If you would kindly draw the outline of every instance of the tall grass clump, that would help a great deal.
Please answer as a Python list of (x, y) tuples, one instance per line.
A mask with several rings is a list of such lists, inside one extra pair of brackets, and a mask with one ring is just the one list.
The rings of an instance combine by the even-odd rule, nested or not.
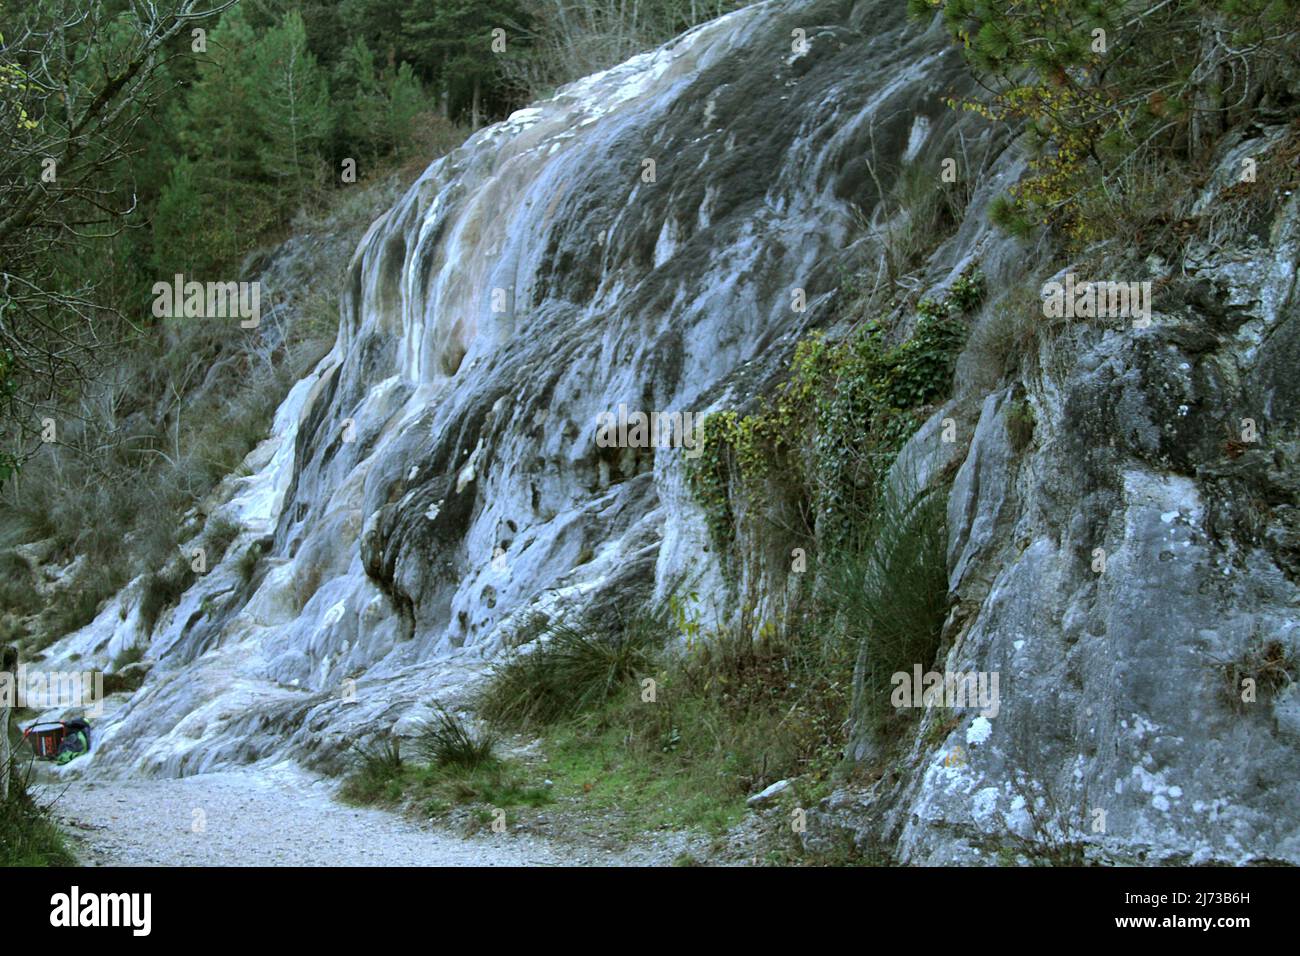
[(489, 730), (474, 731), (460, 718), (439, 704), (434, 704), (434, 717), (426, 726), (417, 741), (417, 752), (431, 764), (442, 767), (455, 767), (472, 769), (493, 763), (496, 739)]
[[(27, 787), (31, 763), (25, 768), (21, 766), (15, 747), (12, 751), (8, 797), (0, 797), (0, 867), (74, 866), (77, 861), (69, 849), (62, 833), (50, 817), (50, 807), (40, 805)], [(0, 728), (0, 732), (6, 732), (9, 728)]]
[(518, 728), (545, 725), (582, 712), (608, 700), (628, 678), (653, 669), (656, 649), (662, 647), (668, 636), (667, 624), (659, 617), (633, 617), (612, 627), (592, 621), (553, 622), (538, 640), (517, 650), (497, 668), (479, 701), (479, 711), (491, 722)]
[(632, 832), (649, 827), (701, 826), (718, 833), (744, 816), (746, 796), (777, 779), (804, 774), (823, 782), (838, 759), (852, 671), (852, 655), (816, 628), (756, 621), (751, 614), (707, 630), (687, 617), (672, 601), (668, 613), (650, 612), (603, 625), (553, 627), (533, 652), (520, 654), (497, 669), (480, 697), (479, 710), (496, 722), (542, 734), (547, 755), (546, 775), (554, 779), (557, 792), (614, 812)]
[(865, 527), (857, 547), (848, 547), (830, 558), (824, 580), (824, 599), (835, 611), (838, 628), (857, 648), (854, 712), (857, 720), (878, 733), (886, 728), (893, 713), (890, 703), (891, 679), (898, 671), (910, 674), (917, 663), (928, 670), (937, 653), (948, 608), (946, 486), (918, 492), (909, 481), (888, 486), (870, 523)]
[(386, 800), (395, 800), (400, 797), (402, 790), (401, 780), (405, 767), (398, 742), (394, 739), (388, 738), (373, 743), (366, 747), (354, 746), (352, 751), (353, 757), (353, 768), (344, 781), (340, 794), (346, 801), (357, 804), (367, 804)]

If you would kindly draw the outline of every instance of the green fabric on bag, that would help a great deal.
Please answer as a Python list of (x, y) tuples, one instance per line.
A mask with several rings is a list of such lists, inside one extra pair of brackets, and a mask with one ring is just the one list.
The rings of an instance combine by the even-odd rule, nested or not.
[(88, 752), (89, 748), (88, 738), (84, 731), (78, 731), (66, 738), (65, 738), (56, 761), (57, 765), (64, 765), (74, 759)]

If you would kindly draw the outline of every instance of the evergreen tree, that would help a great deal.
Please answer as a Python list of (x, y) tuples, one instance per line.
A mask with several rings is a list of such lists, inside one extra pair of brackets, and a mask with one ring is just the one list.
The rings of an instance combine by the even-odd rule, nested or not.
[(342, 155), (358, 158), (363, 156), (373, 160), (383, 149), (382, 117), (386, 109), (386, 98), (376, 71), (374, 56), (363, 38), (357, 37), (344, 51), (335, 72), (334, 94), (336, 103), (344, 104), (338, 126), (342, 139), (339, 145)]
[(387, 144), (401, 156), (410, 144), (416, 118), (426, 108), (426, 97), (421, 84), (410, 64), (403, 62), (385, 78), (384, 93), (385, 121), (385, 133)]
[(416, 117), (428, 107), (423, 87), (410, 64), (403, 62), (397, 68), (377, 72), (373, 54), (361, 38), (356, 38), (344, 52), (336, 72), (335, 101), (344, 104), (340, 122), (344, 136), (343, 155), (375, 157), (391, 153), (401, 154), (410, 148)]
[(429, 75), (437, 78), (444, 95), (452, 100), (451, 112), (461, 112), (468, 105), (472, 127), (477, 128), (482, 122), (484, 95), (503, 86), (500, 69), (501, 53), (493, 50), (493, 30), (506, 30), (506, 44), (523, 42), (521, 27), (526, 21), (526, 14), (517, 0), (441, 0), (430, 9), (426, 0), (409, 0), (402, 22), (413, 61)]
[[(169, 178), (167, 190), (173, 193), (165, 214), (161, 206), (155, 219), (155, 235), (177, 235), (182, 227), (164, 220), (172, 216), (192, 217), (175, 198), (187, 179), (192, 178), (195, 201), (199, 207), (203, 252), (189, 259), (189, 268), (202, 272), (237, 256), (274, 219), (276, 196), (265, 182), (259, 159), (259, 131), (250, 121), (259, 92), (246, 66), (253, 59), (256, 37), (244, 19), (240, 6), (227, 11), (209, 36), (207, 59), (200, 62), (197, 78), (184, 101), (169, 117), (183, 151), (193, 163), (179, 181)], [(155, 257), (164, 274), (176, 270), (171, 260), (174, 250), (166, 245), (155, 246)]]
[(375, 55), (376, 61), (380, 66), (391, 66), (403, 59), (410, 59), (410, 53), (405, 47), (403, 35), (403, 13), (410, 0), (341, 0), (338, 6), (338, 18), (346, 34), (362, 40)]
[(214, 241), (212, 207), (201, 193), (193, 162), (182, 156), (172, 167), (170, 178), (159, 199), (154, 218), (153, 234), (156, 264), (161, 277), (168, 278), (177, 271), (192, 276), (207, 264), (204, 251), (211, 249)]
[(325, 73), (309, 50), (303, 20), (296, 11), (291, 11), (256, 44), (254, 59), (254, 82), (257, 94), (254, 100), (254, 111), (261, 140), (259, 156), (263, 170), (277, 186), (285, 188), (292, 202), (299, 202), (310, 188), (318, 184), (323, 170), (322, 154), (334, 120)]

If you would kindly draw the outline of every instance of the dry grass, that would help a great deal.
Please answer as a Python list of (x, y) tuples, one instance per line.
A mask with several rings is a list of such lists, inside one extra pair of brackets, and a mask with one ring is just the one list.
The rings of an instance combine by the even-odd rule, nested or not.
[(1281, 640), (1254, 635), (1236, 658), (1225, 660), (1212, 660), (1212, 666), (1219, 671), (1222, 698), (1237, 713), (1245, 713), (1251, 704), (1242, 698), (1248, 688), (1253, 689), (1256, 703), (1270, 700), (1286, 687), (1300, 679), (1300, 661)]

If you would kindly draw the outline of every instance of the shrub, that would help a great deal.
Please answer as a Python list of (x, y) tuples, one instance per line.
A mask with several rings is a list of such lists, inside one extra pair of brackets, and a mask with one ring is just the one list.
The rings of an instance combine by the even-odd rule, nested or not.
[(1300, 679), (1300, 658), (1290, 652), (1284, 643), (1276, 638), (1265, 639), (1255, 634), (1236, 658), (1212, 661), (1221, 673), (1223, 699), (1236, 711), (1244, 712), (1248, 703), (1243, 700), (1244, 682), (1250, 680), (1258, 701), (1269, 700), (1290, 684)]
[(1044, 319), (1041, 313), (1041, 301), (1035, 288), (1020, 286), (992, 306), (973, 327), (966, 347), (956, 366), (956, 375), (968, 392), (983, 394), (998, 388), (1005, 376), (1018, 370), (1037, 354)]
[(1006, 419), (1006, 426), (1008, 433), (1008, 437), (1013, 449), (1017, 452), (1023, 451), (1032, 441), (1036, 425), (1036, 417), (1032, 404), (1024, 399), (1015, 402), (1010, 406)]
[(140, 618), (142, 628), (146, 634), (152, 633), (154, 626), (164, 610), (176, 604), (185, 591), (193, 584), (196, 576), (188, 562), (182, 561), (173, 561), (170, 566), (161, 571), (148, 573), (143, 579), (140, 603)]
[(209, 568), (213, 567), (222, 560), (231, 543), (237, 538), (241, 530), (240, 525), (223, 516), (218, 516), (208, 520), (205, 526), (201, 545), (206, 551), (206, 561)]
[(948, 299), (953, 309), (960, 314), (972, 311), (984, 301), (986, 294), (986, 283), (983, 275), (977, 267), (972, 266), (963, 272), (952, 284), (948, 293)]
[(251, 543), (238, 560), (236, 570), (242, 582), (246, 585), (252, 580), (261, 559), (271, 546), (269, 540), (258, 540)]
[(1294, 101), (1300, 43), (1300, 10), (1295, 0), (1188, 0), (1184, 2), (1098, 3), (1093, 0), (1065, 0), (1047, 5), (1027, 0), (907, 0), (912, 15), (928, 18), (937, 9), (990, 96), (960, 105), (993, 119), (1025, 126), (1038, 149), (1027, 174), (992, 216), (1017, 232), (1036, 222), (1055, 225), (1081, 243), (1101, 237), (1096, 224), (1080, 213), (1087, 196), (1114, 192), (1123, 185), (1130, 169), (1164, 157), (1196, 161), (1232, 123), (1249, 118), (1261, 100)]

